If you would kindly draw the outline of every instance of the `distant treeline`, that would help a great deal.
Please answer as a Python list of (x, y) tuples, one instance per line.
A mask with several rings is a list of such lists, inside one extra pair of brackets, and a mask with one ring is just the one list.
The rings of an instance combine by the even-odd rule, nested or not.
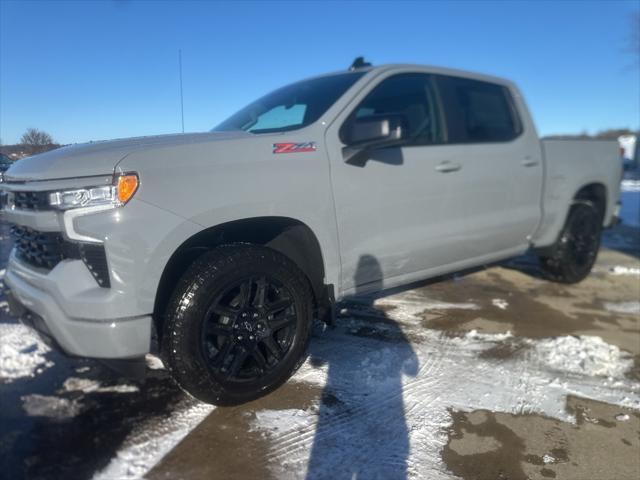
[(604, 139), (617, 140), (620, 136), (629, 135), (640, 135), (640, 131), (635, 131), (628, 129), (607, 129), (594, 134), (590, 134), (586, 132), (579, 134), (558, 134), (545, 136), (546, 139)]
[(54, 143), (49, 144), (39, 145), (20, 144), (8, 145), (0, 145), (0, 152), (13, 160), (17, 160), (27, 156), (29, 156), (55, 149), (61, 147), (62, 145)]

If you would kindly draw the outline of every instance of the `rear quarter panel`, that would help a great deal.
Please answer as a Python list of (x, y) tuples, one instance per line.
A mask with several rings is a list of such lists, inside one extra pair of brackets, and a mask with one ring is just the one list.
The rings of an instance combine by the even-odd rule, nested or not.
[(606, 209), (603, 223), (605, 227), (611, 223), (616, 204), (619, 198), (622, 167), (618, 152), (617, 141), (601, 140), (553, 140), (547, 139), (541, 141), (545, 162), (545, 173), (543, 193), (543, 218), (540, 226), (533, 239), (534, 246), (539, 247), (549, 246), (555, 242), (566, 219), (569, 209), (576, 194), (581, 188), (590, 184), (602, 184), (606, 191)]

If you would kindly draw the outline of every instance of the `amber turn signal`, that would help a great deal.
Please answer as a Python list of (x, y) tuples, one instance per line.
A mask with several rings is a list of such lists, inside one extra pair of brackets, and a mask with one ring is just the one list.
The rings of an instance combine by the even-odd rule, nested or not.
[(124, 174), (117, 177), (117, 195), (118, 201), (124, 204), (128, 202), (133, 196), (136, 192), (138, 188), (139, 184), (139, 180), (137, 174)]

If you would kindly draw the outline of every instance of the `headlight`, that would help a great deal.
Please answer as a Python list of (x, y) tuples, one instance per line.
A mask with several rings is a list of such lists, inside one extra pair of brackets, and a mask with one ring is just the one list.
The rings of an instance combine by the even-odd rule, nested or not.
[(139, 180), (137, 174), (133, 173), (128, 173), (114, 177), (114, 184), (107, 186), (93, 187), (63, 191), (53, 192), (49, 194), (49, 204), (53, 207), (61, 210), (65, 210), (84, 207), (103, 206), (108, 206), (119, 207), (124, 205), (133, 197), (137, 190), (139, 185)]

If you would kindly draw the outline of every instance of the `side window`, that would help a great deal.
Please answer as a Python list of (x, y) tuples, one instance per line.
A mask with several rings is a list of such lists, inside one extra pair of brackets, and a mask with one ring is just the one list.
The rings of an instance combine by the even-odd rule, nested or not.
[(449, 143), (468, 143), (501, 142), (512, 140), (521, 133), (521, 126), (510, 93), (506, 87), (486, 82), (455, 77), (446, 77), (442, 76), (437, 79), (444, 102), (447, 119), (448, 139)]
[(358, 106), (350, 117), (360, 119), (383, 114), (402, 114), (407, 122), (408, 132), (406, 145), (425, 145), (443, 142), (439, 115), (431, 80), (429, 75), (415, 73), (417, 74), (401, 74), (387, 78), (374, 88)]

